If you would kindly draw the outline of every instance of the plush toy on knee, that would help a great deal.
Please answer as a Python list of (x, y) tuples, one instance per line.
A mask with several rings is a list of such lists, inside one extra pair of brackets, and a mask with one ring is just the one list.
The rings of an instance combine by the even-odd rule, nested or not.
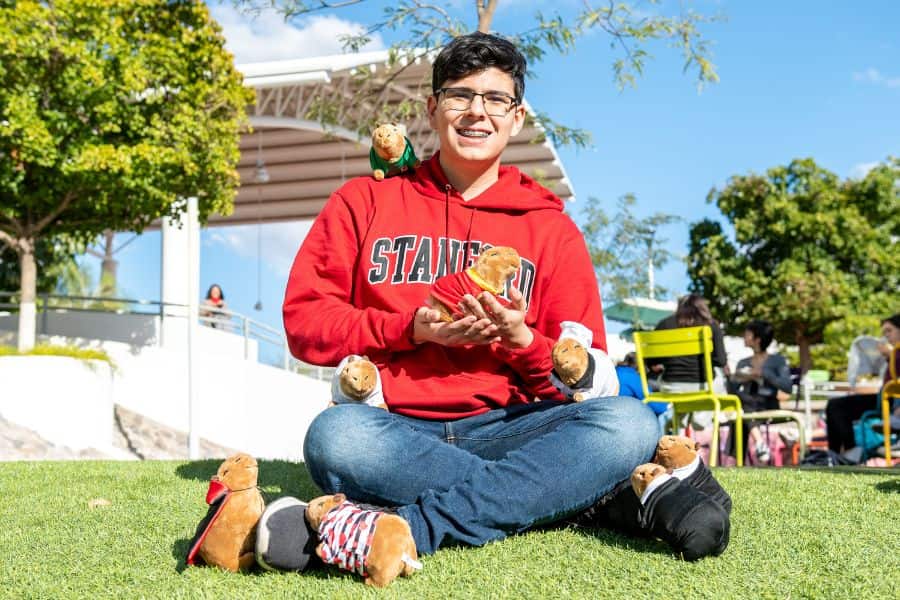
[(333, 375), (331, 388), (332, 396), (331, 407), (337, 404), (352, 403), (366, 404), (387, 410), (383, 394), (379, 370), (376, 365), (363, 356), (355, 355), (348, 355), (339, 363)]
[(550, 375), (551, 382), (567, 399), (580, 402), (587, 398), (616, 396), (619, 392), (619, 383), (612, 360), (602, 350), (591, 347), (593, 334), (591, 330), (579, 323), (572, 321), (565, 321), (561, 323), (562, 330), (559, 338), (552, 348), (551, 356), (554, 368)]
[(372, 140), (372, 146), (369, 156), (374, 178), (379, 182), (386, 177), (406, 171), (411, 168), (417, 168), (420, 163), (415, 154), (412, 144), (406, 136), (404, 127), (396, 124), (382, 124), (377, 127), (373, 133)]
[(354, 572), (364, 577), (367, 585), (386, 587), (400, 575), (408, 576), (423, 567), (417, 559), (417, 551), (408, 523), (399, 516), (375, 510), (369, 510), (348, 502), (343, 494), (320, 496), (310, 501), (306, 510), (306, 519), (310, 527), (318, 532), (320, 542), (315, 552), (324, 563), (337, 565), (342, 569)]
[(254, 458), (244, 453), (238, 453), (226, 459), (210, 482), (206, 500), (210, 507), (206, 517), (200, 524), (190, 545), (186, 562), (189, 566), (196, 564), (198, 555), (205, 564), (222, 568), (233, 572), (246, 570), (255, 565), (254, 552), (257, 525), (265, 507), (263, 499), (257, 486), (258, 464)]
[(473, 267), (461, 272), (449, 274), (438, 278), (433, 284), (427, 303), (440, 312), (443, 321), (451, 322), (459, 315), (458, 304), (466, 293), (476, 297), (483, 291), (487, 291), (496, 296), (498, 301), (504, 306), (508, 306), (509, 302), (501, 297), (508, 281), (517, 273), (521, 265), (521, 260), (518, 253), (513, 247), (490, 247), (481, 252)]

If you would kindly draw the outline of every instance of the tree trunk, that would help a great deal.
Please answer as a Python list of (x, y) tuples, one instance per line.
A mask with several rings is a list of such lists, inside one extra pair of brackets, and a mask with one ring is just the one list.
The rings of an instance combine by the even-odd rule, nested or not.
[(115, 297), (117, 285), (117, 260), (113, 258), (113, 247), (115, 231), (107, 230), (104, 233), (104, 253), (101, 264), (100, 287), (100, 297)]
[(798, 333), (796, 339), (798, 346), (801, 374), (805, 374), (811, 367), (811, 345), (809, 339), (802, 333)]
[(477, 31), (484, 33), (489, 33), (492, 22), (493, 16), (497, 6), (498, 0), (477, 0), (478, 26)]
[(16, 244), (20, 262), (20, 305), (18, 333), (18, 350), (22, 352), (32, 349), (35, 345), (36, 323), (36, 262), (34, 253), (35, 243), (34, 238), (19, 238)]

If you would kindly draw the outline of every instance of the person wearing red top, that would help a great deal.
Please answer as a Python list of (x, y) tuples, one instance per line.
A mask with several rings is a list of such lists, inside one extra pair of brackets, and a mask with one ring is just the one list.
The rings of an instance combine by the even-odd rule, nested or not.
[[(501, 166), (501, 152), (525, 124), (524, 89), (525, 59), (509, 41), (488, 34), (476, 33), (457, 38), (444, 48), (433, 65), (433, 95), (427, 99), (427, 115), (440, 140), (440, 150), (415, 170), (379, 181), (367, 176), (350, 180), (332, 195), (303, 243), (292, 266), (282, 311), (291, 353), (307, 363), (335, 366), (347, 354), (367, 355), (379, 368), (388, 412), (363, 405), (341, 404), (324, 410), (311, 424), (304, 441), (304, 458), (314, 482), (326, 493), (342, 492), (355, 501), (395, 507), (397, 514), (409, 522), (420, 555), (448, 544), (482, 545), (542, 523), (561, 519), (589, 507), (653, 455), (658, 435), (654, 413), (635, 398), (601, 398), (569, 404), (550, 382), (551, 350), (563, 321), (579, 321), (592, 331), (594, 347), (607, 350), (602, 311), (595, 273), (582, 235), (563, 209), (563, 201), (513, 166)], [(521, 256), (521, 268), (504, 291), (505, 303), (489, 292), (466, 295), (457, 307), (461, 317), (448, 324), (425, 302), (435, 279), (470, 268), (481, 251), (497, 246), (512, 246)]]

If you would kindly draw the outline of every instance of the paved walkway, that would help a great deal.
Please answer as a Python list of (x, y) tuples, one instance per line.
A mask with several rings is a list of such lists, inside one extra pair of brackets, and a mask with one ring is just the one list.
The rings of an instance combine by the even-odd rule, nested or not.
[[(111, 452), (102, 452), (92, 449), (78, 451), (62, 446), (56, 446), (41, 437), (35, 432), (0, 418), (0, 461), (37, 460), (115, 459), (128, 460), (158, 459), (162, 460), (187, 459), (187, 435), (116, 405), (113, 435), (113, 448)], [(237, 451), (200, 439), (200, 458), (223, 458)]]

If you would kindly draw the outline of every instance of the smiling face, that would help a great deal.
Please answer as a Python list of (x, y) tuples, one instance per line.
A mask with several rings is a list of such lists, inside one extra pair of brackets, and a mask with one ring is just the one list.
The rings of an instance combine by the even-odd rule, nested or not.
[[(482, 96), (475, 96), (467, 110), (455, 110), (445, 107), (444, 94), (428, 97), (428, 110), (430, 126), (437, 132), (440, 142), (440, 161), (445, 171), (469, 172), (475, 169), (484, 170), (491, 168), (499, 168), (500, 156), (510, 138), (519, 132), (524, 124), (525, 110), (521, 104), (515, 104), (505, 116), (491, 116), (486, 113)], [(494, 66), (456, 80), (448, 80), (442, 83), (443, 88), (465, 88), (478, 93), (499, 92), (515, 97), (514, 80), (506, 73)]]
[(892, 345), (900, 344), (900, 328), (895, 327), (889, 320), (882, 323), (881, 330), (882, 334), (887, 340)]

